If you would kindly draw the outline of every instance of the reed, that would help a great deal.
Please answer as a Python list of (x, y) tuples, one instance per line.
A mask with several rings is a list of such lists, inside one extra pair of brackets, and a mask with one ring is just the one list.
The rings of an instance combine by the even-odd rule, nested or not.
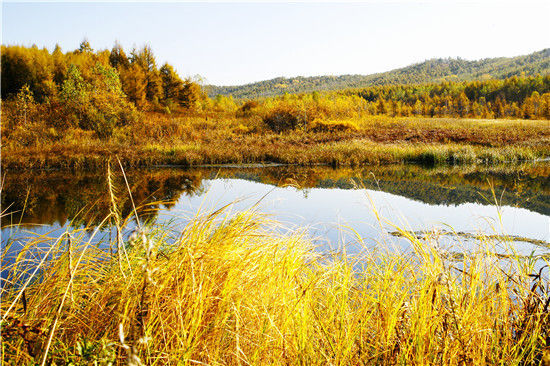
[[(214, 212), (200, 213), (184, 226), (152, 224), (139, 226), (122, 242), (118, 253), (111, 253), (120, 237), (97, 242), (98, 229), (73, 229), (69, 234), (56, 239), (45, 236), (31, 238), (15, 253), (14, 241), (8, 238), (2, 253), (3, 271), (8, 274), (2, 285), (2, 364), (127, 364), (131, 365), (198, 364), (305, 364), (309, 365), (406, 364), (542, 364), (550, 362), (550, 297), (543, 273), (535, 270), (535, 259), (520, 257), (506, 239), (488, 236), (476, 237), (477, 250), (464, 250), (461, 256), (453, 256), (438, 246), (434, 235), (420, 236), (395, 226), (394, 230), (409, 241), (408, 249), (398, 249), (388, 244), (392, 236), (378, 246), (366, 248), (358, 255), (320, 254), (303, 232), (282, 233), (279, 224), (254, 211), (234, 213), (227, 207)], [(120, 232), (126, 232), (130, 218), (121, 221), (115, 208), (112, 218)]]

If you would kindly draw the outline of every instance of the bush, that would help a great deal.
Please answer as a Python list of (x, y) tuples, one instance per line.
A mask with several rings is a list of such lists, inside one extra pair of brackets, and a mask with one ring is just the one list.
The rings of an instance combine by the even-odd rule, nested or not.
[(233, 128), (232, 131), (233, 133), (238, 134), (247, 134), (251, 132), (251, 128), (248, 127), (243, 125), (244, 124), (239, 124), (239, 125)]
[(263, 120), (266, 125), (273, 131), (278, 133), (283, 131), (292, 130), (299, 126), (301, 123), (300, 117), (298, 115), (295, 111), (289, 108), (282, 107), (278, 107), (266, 116)]
[(246, 101), (238, 110), (236, 114), (237, 117), (248, 117), (252, 116), (254, 112), (258, 109), (260, 105), (257, 101), (253, 100), (249, 100), (251, 101)]
[(17, 125), (7, 131), (2, 131), (4, 138), (9, 141), (4, 143), (4, 146), (35, 146), (44, 143), (51, 143), (60, 140), (60, 136), (57, 130), (48, 127), (42, 123), (31, 122), (25, 125)]

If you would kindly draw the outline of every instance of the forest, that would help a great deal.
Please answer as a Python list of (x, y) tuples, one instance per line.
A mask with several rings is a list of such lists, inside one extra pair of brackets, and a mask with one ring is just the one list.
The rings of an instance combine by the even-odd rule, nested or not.
[(371, 86), (393, 85), (397, 84), (430, 83), (484, 80), (491, 79), (504, 79), (514, 76), (531, 76), (548, 74), (550, 70), (550, 48), (526, 55), (508, 58), (491, 58), (474, 61), (470, 61), (458, 58), (432, 59), (402, 68), (381, 73), (368, 75), (353, 75), (298, 77), (286, 78), (282, 77), (238, 86), (223, 86), (207, 85), (208, 96), (214, 97), (218, 95), (231, 95), (236, 98), (246, 99), (280, 95), (287, 93), (299, 93), (326, 90), (335, 90), (351, 88), (363, 88)]
[(63, 53), (58, 45), (51, 54), (46, 48), (11, 46), (3, 46), (1, 51), (2, 79), (2, 100), (6, 100), (3, 110), (7, 129), (12, 128), (16, 125), (26, 124), (30, 119), (40, 119), (49, 127), (60, 129), (75, 127), (94, 131), (101, 137), (110, 136), (115, 127), (135, 121), (138, 117), (137, 111), (150, 110), (159, 110), (169, 112), (171, 108), (183, 108), (192, 109), (203, 95), (198, 84), (188, 79), (182, 80), (171, 65), (166, 63), (159, 68), (150, 46), (145, 46), (140, 50), (133, 49), (128, 57), (119, 43), (111, 49), (94, 52), (88, 41), (83, 41), (78, 49), (71, 52)]

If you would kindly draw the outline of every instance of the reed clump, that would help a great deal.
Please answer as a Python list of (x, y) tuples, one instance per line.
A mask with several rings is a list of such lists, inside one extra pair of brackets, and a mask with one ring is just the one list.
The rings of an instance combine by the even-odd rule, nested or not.
[(112, 214), (118, 230), (111, 242), (93, 240), (98, 231), (76, 230), (55, 240), (42, 236), (27, 240), (17, 251), (9, 238), (1, 255), (5, 277), (2, 288), (2, 336), (3, 364), (145, 364), (156, 365), (229, 364), (386, 365), (401, 364), (543, 364), (550, 359), (550, 336), (549, 295), (542, 271), (535, 271), (534, 262), (525, 261), (511, 251), (510, 260), (503, 264), (502, 256), (494, 256), (495, 238), (478, 238), (479, 249), (452, 260), (430, 240), (399, 229), (402, 237), (409, 238), (410, 250), (371, 248), (356, 256), (319, 254), (310, 240), (301, 233), (282, 234), (277, 224), (254, 212), (230, 214), (225, 210), (199, 215), (183, 227), (172, 225), (139, 225), (132, 234), (123, 237), (125, 225), (115, 207)]

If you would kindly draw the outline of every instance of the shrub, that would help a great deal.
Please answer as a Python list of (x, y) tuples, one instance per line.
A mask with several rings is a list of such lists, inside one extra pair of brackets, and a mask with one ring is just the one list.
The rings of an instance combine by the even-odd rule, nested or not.
[(266, 125), (273, 131), (278, 133), (283, 131), (292, 130), (299, 126), (301, 123), (300, 117), (298, 115), (295, 111), (288, 107), (283, 106), (279, 106), (267, 115), (263, 120)]
[(233, 129), (232, 131), (237, 134), (246, 134), (251, 132), (251, 128), (248, 127), (243, 125), (244, 124), (240, 124), (234, 128)]
[(237, 117), (248, 117), (252, 116), (255, 111), (256, 110), (257, 110), (260, 105), (257, 101), (253, 100), (249, 100), (251, 101), (246, 101), (238, 110), (236, 114)]

